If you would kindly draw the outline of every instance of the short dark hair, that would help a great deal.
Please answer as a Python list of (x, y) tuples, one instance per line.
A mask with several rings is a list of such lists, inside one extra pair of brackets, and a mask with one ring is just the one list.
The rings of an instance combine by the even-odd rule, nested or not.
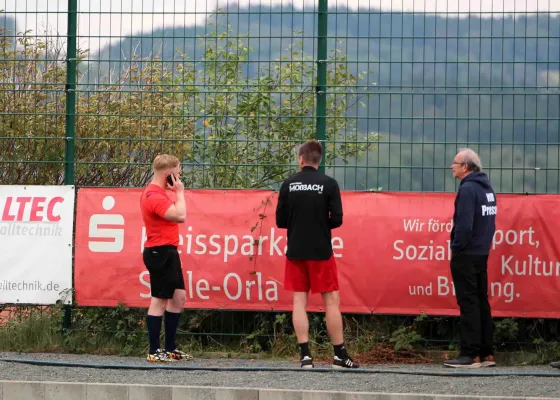
[(299, 148), (298, 156), (302, 156), (304, 161), (315, 165), (320, 163), (322, 156), (322, 146), (320, 142), (316, 140), (309, 140)]

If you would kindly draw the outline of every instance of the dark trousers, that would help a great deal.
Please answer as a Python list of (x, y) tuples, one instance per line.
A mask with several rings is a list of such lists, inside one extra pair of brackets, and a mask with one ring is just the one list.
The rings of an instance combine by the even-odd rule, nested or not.
[(451, 271), (455, 289), (457, 303), (460, 309), (460, 355), (474, 358), (479, 355), (481, 359), (489, 355), (493, 355), (493, 324), (488, 296), (487, 256), (463, 255), (453, 255), (451, 262)]

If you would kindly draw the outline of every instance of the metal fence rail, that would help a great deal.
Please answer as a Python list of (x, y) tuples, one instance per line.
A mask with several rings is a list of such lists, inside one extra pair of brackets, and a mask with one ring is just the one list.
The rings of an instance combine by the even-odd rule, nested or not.
[[(469, 2), (434, 2), (441, 7), (435, 15), (428, 2), (411, 0), (388, 2), (365, 0), (303, 2), (295, 8), (290, 2), (251, 2), (243, 6), (221, 3), (219, 10), (207, 1), (0, 0), (0, 184), (68, 184), (115, 187), (142, 186), (150, 179), (150, 165), (157, 152), (175, 153), (183, 160), (187, 188), (275, 188), (296, 166), (295, 147), (308, 137), (323, 140), (327, 154), (323, 166), (346, 190), (453, 191), (457, 188), (448, 168), (458, 147), (468, 146), (478, 150), (497, 192), (559, 193), (560, 181), (560, 6), (552, 2), (539, 11), (512, 9), (496, 11), (493, 3), (470, 9)], [(246, 346), (262, 348), (259, 337), (275, 337), (266, 344), (279, 343), (277, 327), (286, 325), (282, 315), (216, 311), (188, 313), (188, 334), (203, 344), (228, 341), (228, 337), (245, 337)], [(127, 323), (137, 324), (135, 311), (112, 311), (112, 320), (103, 311), (78, 309), (74, 315), (74, 330), (89, 334), (93, 330), (128, 338), (127, 348), (136, 349), (145, 337), (131, 335)], [(508, 322), (501, 327), (500, 341), (526, 343), (539, 322), (524, 321), (514, 336)], [(423, 336), (436, 344), (456, 336), (448, 320), (430, 323)], [(540, 333), (548, 340), (559, 333), (554, 321), (545, 321)], [(363, 315), (355, 320), (357, 338), (373, 318)], [(399, 324), (401, 317), (387, 318), (385, 328)], [(322, 320), (314, 319), (314, 330), (322, 331)], [(70, 314), (66, 311), (64, 326), (70, 326)], [(450, 11), (461, 3), (459, 12)]]
[[(219, 10), (207, 2), (111, 2), (107, 0), (19, 1), (3, 0), (0, 17), (0, 182), (50, 184), (75, 181), (78, 186), (142, 186), (149, 177), (149, 164), (156, 153), (163, 151), (179, 154), (185, 163), (188, 187), (250, 188), (275, 187), (295, 166), (295, 145), (312, 136), (324, 140), (327, 153), (325, 168), (348, 190), (454, 191), (457, 186), (447, 169), (457, 147), (468, 146), (478, 150), (498, 192), (557, 193), (560, 185), (560, 18), (552, 2), (546, 11), (477, 12), (428, 12), (400, 10), (401, 1), (390, 10), (373, 1), (353, 0), (299, 6), (258, 3), (240, 6), (224, 3)], [(410, 2), (417, 10), (420, 2)]]

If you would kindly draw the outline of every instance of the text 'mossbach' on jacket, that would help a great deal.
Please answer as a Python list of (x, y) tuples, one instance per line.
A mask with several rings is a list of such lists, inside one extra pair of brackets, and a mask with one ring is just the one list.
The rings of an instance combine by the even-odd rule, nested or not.
[(294, 259), (325, 260), (332, 255), (331, 230), (340, 227), (343, 222), (343, 213), (341, 197), (339, 186), (336, 180), (319, 172), (313, 167), (304, 167), (301, 171), (286, 179), (281, 185), (276, 212), (276, 225), (287, 230), (288, 245), (287, 258)]

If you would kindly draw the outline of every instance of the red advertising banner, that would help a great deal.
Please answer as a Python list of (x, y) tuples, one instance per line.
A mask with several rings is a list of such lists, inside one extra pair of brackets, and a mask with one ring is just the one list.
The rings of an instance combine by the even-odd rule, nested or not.
[[(383, 193), (343, 192), (344, 225), (333, 231), (333, 247), (339, 271), (342, 311), (356, 313), (458, 315), (449, 266), (450, 261), (449, 238), (455, 193)], [(276, 193), (269, 191), (240, 190), (236, 191), (186, 190), (187, 218), (180, 230), (180, 251), (187, 293), (186, 308), (254, 310), (291, 310), (291, 294), (283, 289), (286, 231), (275, 226)], [(559, 196), (550, 195), (499, 195), (497, 229), (489, 262), (489, 291), (494, 316), (560, 318), (560, 240), (556, 234), (560, 218)], [(78, 193), (75, 247), (75, 286), (77, 303), (82, 306), (113, 306), (121, 302), (133, 307), (148, 307), (150, 294), (149, 276), (143, 264), (142, 253), (145, 236), (139, 208), (139, 199), (142, 189), (80, 189)], [(322, 310), (320, 295), (311, 295), (309, 311)]]

